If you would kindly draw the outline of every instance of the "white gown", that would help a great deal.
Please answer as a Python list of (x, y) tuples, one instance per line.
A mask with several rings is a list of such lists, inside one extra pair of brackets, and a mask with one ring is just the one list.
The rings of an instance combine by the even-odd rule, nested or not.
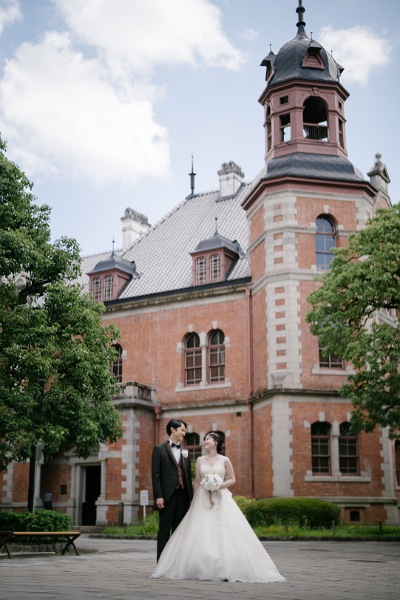
[[(280, 582), (285, 581), (252, 529), (227, 488), (222, 489), (212, 494), (214, 504), (211, 508), (209, 492), (200, 486), (194, 496), (190, 509), (166, 545), (155, 570), (151, 577), (157, 578), (238, 581), (247, 582)], [(217, 464), (211, 468), (202, 462), (200, 469), (202, 479), (207, 473), (217, 473), (224, 481), (225, 475), (225, 458), (221, 457)]]

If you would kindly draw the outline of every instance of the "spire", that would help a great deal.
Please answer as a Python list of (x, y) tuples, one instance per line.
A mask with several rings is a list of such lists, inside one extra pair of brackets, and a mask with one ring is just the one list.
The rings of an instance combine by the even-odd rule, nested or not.
[(190, 178), (191, 196), (195, 195), (194, 194), (195, 184), (195, 179), (196, 173), (194, 173), (193, 168), (193, 154), (192, 156), (191, 169), (191, 173), (189, 173)]
[(297, 28), (298, 26), (298, 35), (304, 35), (306, 34), (305, 30), (305, 26), (306, 24), (304, 20), (304, 17), (305, 9), (302, 4), (302, 0), (299, 0), (299, 5), (296, 10), (298, 17)]

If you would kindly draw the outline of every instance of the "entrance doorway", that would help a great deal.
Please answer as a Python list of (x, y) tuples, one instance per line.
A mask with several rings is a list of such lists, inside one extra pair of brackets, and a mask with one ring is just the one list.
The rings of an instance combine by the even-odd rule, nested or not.
[(101, 488), (101, 469), (100, 465), (84, 466), (85, 471), (84, 490), (84, 499), (82, 503), (82, 526), (96, 525), (96, 505), (95, 503), (100, 494)]

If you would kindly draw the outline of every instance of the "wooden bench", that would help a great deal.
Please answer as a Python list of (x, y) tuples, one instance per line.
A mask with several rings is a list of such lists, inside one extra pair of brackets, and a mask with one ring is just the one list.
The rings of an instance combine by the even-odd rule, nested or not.
[(74, 548), (76, 555), (80, 555), (74, 543), (74, 542), (81, 534), (81, 532), (75, 531), (47, 532), (27, 531), (23, 532), (5, 531), (0, 531), (0, 551), (4, 548), (11, 560), (11, 554), (7, 546), (20, 539), (25, 537), (42, 539), (45, 538), (62, 538), (66, 543), (62, 551), (63, 556), (70, 546)]

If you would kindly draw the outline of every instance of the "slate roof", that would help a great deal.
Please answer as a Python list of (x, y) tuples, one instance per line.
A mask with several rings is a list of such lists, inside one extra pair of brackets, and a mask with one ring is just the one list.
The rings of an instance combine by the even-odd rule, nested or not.
[(268, 179), (284, 176), (306, 177), (316, 179), (339, 180), (349, 182), (353, 181), (359, 183), (365, 181), (362, 172), (347, 159), (342, 157), (310, 153), (303, 153), (299, 152), (274, 158), (267, 162), (261, 174), (261, 178)]
[[(311, 40), (305, 33), (299, 32), (295, 38), (284, 44), (275, 57), (273, 67), (275, 71), (269, 82), (269, 87), (275, 85), (294, 79), (301, 79), (310, 81), (339, 82), (341, 73), (343, 69), (325, 49), (319, 44), (315, 40)], [(324, 69), (313, 68), (309, 67), (303, 67), (302, 62), (306, 55), (311, 45), (314, 48), (320, 47), (319, 54), (324, 64)]]
[(217, 216), (218, 233), (229, 240), (238, 242), (242, 251), (238, 260), (229, 274), (228, 282), (250, 276), (249, 263), (245, 253), (248, 245), (248, 233), (246, 215), (241, 203), (249, 189), (249, 184), (243, 184), (235, 195), (225, 199), (221, 199), (218, 191), (189, 196), (134, 244), (130, 249), (123, 254), (123, 259), (135, 262), (139, 278), (131, 280), (119, 297), (125, 299), (160, 293), (192, 287), (192, 258), (190, 253), (194, 251), (201, 241), (211, 238), (215, 234), (216, 220)]

